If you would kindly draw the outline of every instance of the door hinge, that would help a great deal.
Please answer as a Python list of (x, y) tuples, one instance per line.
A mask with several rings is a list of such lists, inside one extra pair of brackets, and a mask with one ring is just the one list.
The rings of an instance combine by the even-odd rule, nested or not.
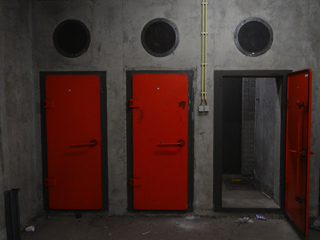
[(309, 102), (301, 102), (297, 101), (297, 104), (300, 110), (302, 107), (307, 107), (308, 103)]
[(130, 178), (130, 186), (133, 187), (137, 187), (141, 186), (139, 182), (140, 178)]
[(139, 104), (138, 100), (134, 99), (129, 99), (129, 107), (132, 108), (139, 108)]
[(50, 109), (54, 108), (54, 101), (51, 99), (44, 99), (46, 100), (42, 100), (42, 107), (46, 109)]
[(295, 200), (301, 204), (305, 202), (305, 199), (299, 198), (301, 197), (296, 197)]
[(55, 187), (56, 185), (56, 179), (54, 178), (46, 178), (45, 181), (45, 186), (48, 187)]

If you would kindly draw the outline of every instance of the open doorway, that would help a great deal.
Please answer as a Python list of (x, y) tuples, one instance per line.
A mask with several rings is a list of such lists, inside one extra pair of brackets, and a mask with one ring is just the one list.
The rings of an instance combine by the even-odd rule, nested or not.
[(214, 82), (215, 80), (214, 98), (215, 102), (214, 123), (215, 134), (214, 141), (214, 204), (215, 210), (228, 209), (282, 209), (283, 205), (284, 179), (284, 159), (285, 129), (286, 75), (289, 71), (215, 71)]

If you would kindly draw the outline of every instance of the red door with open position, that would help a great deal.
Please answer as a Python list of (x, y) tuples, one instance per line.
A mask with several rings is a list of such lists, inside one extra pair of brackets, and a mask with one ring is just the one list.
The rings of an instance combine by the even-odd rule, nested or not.
[(46, 178), (45, 183), (48, 188), (49, 207), (52, 209), (100, 209), (102, 205), (101, 162), (101, 136), (100, 113), (100, 79), (98, 75), (47, 75), (45, 79), (45, 94), (46, 98), (43, 102), (43, 106), (46, 110), (47, 161), (48, 178)]
[(288, 74), (287, 83), (287, 122), (286, 145), (286, 165), (285, 188), (285, 209), (290, 218), (303, 233), (306, 237), (308, 233), (308, 218), (309, 196), (309, 178), (310, 156), (311, 112), (312, 70), (310, 69), (299, 71)]
[(133, 99), (130, 100), (130, 106), (133, 112), (133, 177), (131, 180), (131, 186), (133, 186), (133, 205), (135, 210), (186, 210), (188, 205), (188, 106), (188, 76), (184, 74), (134, 74), (132, 81), (132, 93)]

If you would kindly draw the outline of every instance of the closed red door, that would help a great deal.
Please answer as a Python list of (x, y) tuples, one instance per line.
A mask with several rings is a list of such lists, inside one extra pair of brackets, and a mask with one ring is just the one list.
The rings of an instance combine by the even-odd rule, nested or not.
[(302, 231), (306, 237), (308, 233), (308, 218), (309, 196), (309, 179), (310, 155), (311, 104), (312, 71), (309, 69), (288, 74), (287, 82), (287, 122), (286, 145), (286, 165), (285, 188), (285, 209), (287, 213), (301, 231)]
[(47, 157), (48, 177), (46, 181), (49, 197), (49, 207), (52, 209), (100, 209), (102, 205), (101, 164), (101, 138), (100, 115), (100, 80), (98, 75), (47, 75), (45, 81), (45, 95), (44, 106), (46, 110)]
[(133, 179), (131, 179), (131, 184), (134, 188), (133, 195), (133, 201), (134, 209), (141, 210), (186, 210), (188, 203), (188, 93), (188, 76), (184, 74), (133, 74), (132, 91), (133, 98), (130, 103), (133, 113)]

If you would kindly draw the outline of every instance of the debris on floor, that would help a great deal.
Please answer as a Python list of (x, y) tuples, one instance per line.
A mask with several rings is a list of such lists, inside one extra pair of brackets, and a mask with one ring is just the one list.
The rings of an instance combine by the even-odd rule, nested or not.
[(310, 227), (310, 229), (317, 230), (315, 231), (320, 231), (320, 216), (319, 218), (315, 220), (315, 221)]
[(198, 217), (199, 216), (194, 216), (193, 214), (184, 218), (189, 221), (193, 221), (197, 219)]
[(244, 218), (240, 218), (235, 222), (239, 225), (238, 226), (241, 224), (248, 223), (246, 222), (251, 223), (253, 223), (253, 220), (248, 217), (242, 217)]
[(32, 226), (27, 226), (25, 229), (26, 232), (34, 232), (35, 230), (35, 226), (31, 225)]
[(257, 214), (256, 217), (256, 219), (261, 220), (267, 220), (266, 217), (265, 217), (261, 215)]

